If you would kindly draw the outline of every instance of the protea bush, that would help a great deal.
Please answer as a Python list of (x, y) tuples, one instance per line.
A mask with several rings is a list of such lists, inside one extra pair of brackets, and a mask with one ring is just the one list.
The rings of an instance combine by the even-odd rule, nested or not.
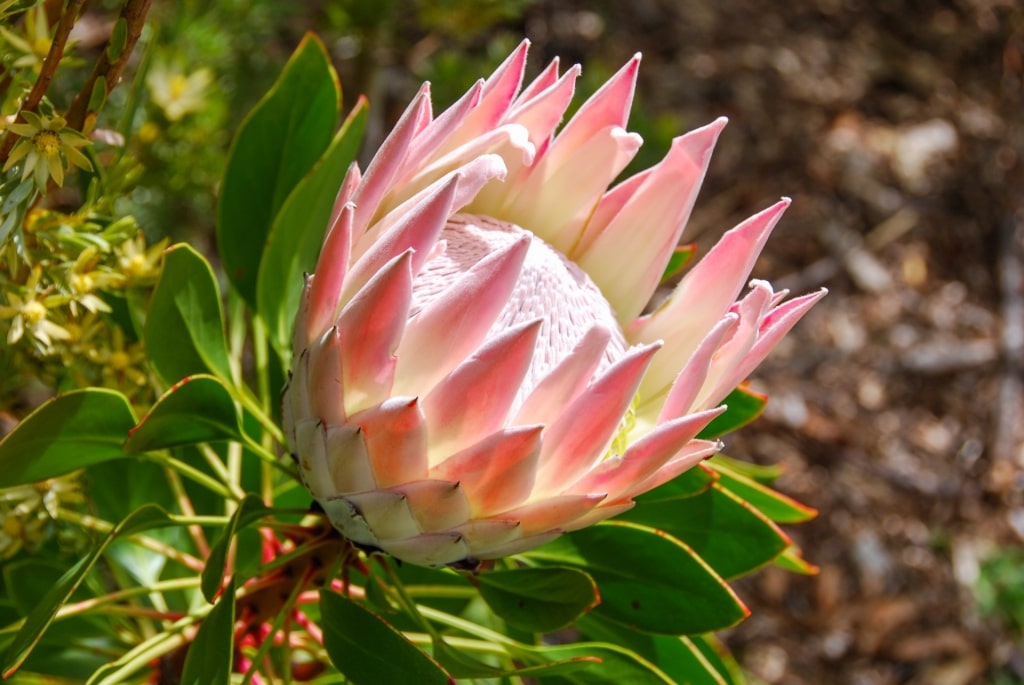
[(625, 130), (641, 58), (633, 58), (560, 127), (574, 92), (579, 66), (560, 74), (557, 58), (530, 83), (523, 85), (528, 43), (524, 41), (488, 79), (479, 81), (451, 107), (434, 117), (428, 84), (423, 86), (363, 173), (354, 163), (341, 185), (315, 272), (307, 278), (295, 327), (293, 369), (283, 400), (284, 429), (303, 481), (332, 522), (350, 541), (419, 565), (471, 564), (520, 552), (630, 509), (635, 497), (674, 478), (717, 451), (720, 443), (697, 436), (724, 408), (722, 401), (824, 293), (790, 299), (761, 279), (746, 283), (759, 252), (790, 201), (784, 199), (729, 230), (660, 302), (647, 311), (689, 217), (724, 118), (675, 139), (663, 161), (608, 189), (641, 147), (641, 137)]

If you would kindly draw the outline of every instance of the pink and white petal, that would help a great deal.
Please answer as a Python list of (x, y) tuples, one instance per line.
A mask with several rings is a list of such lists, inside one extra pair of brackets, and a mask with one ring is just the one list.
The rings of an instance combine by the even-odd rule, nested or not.
[(295, 436), (294, 447), (298, 462), (299, 473), (313, 497), (319, 499), (337, 494), (333, 482), (333, 477), (328, 463), (325, 430), (321, 422), (311, 417), (298, 420), (294, 426)]
[(460, 483), (442, 480), (422, 480), (404, 484), (393, 489), (406, 497), (410, 508), (421, 529), (425, 533), (441, 532), (468, 522), (471, 517), (471, 508), (464, 489)]
[(430, 469), (429, 474), (430, 478), (458, 481), (463, 485), (475, 517), (483, 517), (515, 507), (527, 499), (534, 488), (537, 462), (541, 445), (542, 425), (517, 426), (494, 434), (446, 459)]
[(613, 437), (621, 429), (621, 423), (634, 397), (643, 375), (659, 347), (655, 344), (630, 350), (572, 402), (558, 419), (553, 422), (545, 432), (538, 470), (538, 482), (534, 496), (560, 492), (568, 485), (575, 482), (601, 459)]
[(427, 429), (417, 398), (403, 397), (394, 397), (351, 416), (349, 423), (360, 427), (375, 479), (378, 487), (385, 488), (427, 478)]
[(305, 317), (297, 320), (303, 322), (307, 340), (316, 339), (329, 327), (333, 324), (337, 313), (348, 268), (352, 237), (353, 223), (355, 215), (355, 204), (348, 203), (344, 205), (336, 220), (330, 227), (319, 257), (315, 274), (308, 279), (308, 306)]
[(508, 116), (517, 108), (527, 103), (541, 93), (549, 88), (558, 80), (559, 76), (560, 58), (556, 55), (535, 79), (524, 87), (519, 95), (516, 99), (514, 105), (509, 111)]
[(490, 550), (496, 547), (514, 542), (522, 537), (522, 525), (515, 521), (487, 519), (475, 519), (448, 531), (461, 535), (469, 548), (469, 557), (475, 557), (479, 554)]
[[(366, 248), (354, 263), (344, 284), (345, 294), (350, 295), (360, 288), (390, 260), (408, 250), (412, 250), (411, 272), (418, 273), (426, 257), (434, 246), (448, 218), (453, 212), (453, 204), (460, 179), (459, 174), (452, 174), (425, 190), (425, 196), (409, 207), (403, 207), (402, 211), (393, 213), (397, 220), (371, 238), (370, 233), (364, 234)], [(375, 225), (374, 229), (386, 222), (382, 221)]]
[(611, 337), (611, 331), (606, 327), (595, 325), (589, 329), (567, 356), (539, 382), (526, 398), (515, 417), (516, 424), (551, 423), (586, 388), (602, 360)]
[(346, 417), (344, 384), (342, 376), (341, 347), (341, 340), (336, 328), (332, 327), (321, 339), (320, 343), (308, 349), (308, 369), (304, 393), (308, 393), (312, 415), (329, 425), (345, 422)]
[[(643, 311), (659, 283), (673, 249), (677, 244), (694, 205), (717, 139), (727, 121), (723, 118), (674, 140), (670, 151), (617, 215), (606, 226), (587, 224), (587, 232), (593, 231), (597, 233), (586, 250), (570, 254), (606, 294), (620, 322), (630, 322)], [(630, 264), (630, 269), (619, 268), (624, 264)]]
[(528, 551), (541, 546), (555, 539), (563, 534), (563, 530), (550, 530), (518, 539), (507, 543), (495, 546), (482, 552), (474, 553), (474, 557), (479, 560), (498, 559)]
[(334, 488), (333, 494), (345, 494), (377, 488), (377, 484), (368, 452), (359, 426), (347, 424), (328, 427), (325, 432), (326, 458), (330, 479), (323, 482), (332, 484)]
[(365, 520), (353, 504), (341, 496), (318, 500), (331, 523), (340, 531), (344, 537), (353, 542), (364, 545), (379, 546), (379, 539), (370, 529)]
[(525, 172), (527, 176), (518, 192), (510, 194), (501, 212), (502, 217), (515, 224), (527, 227), (562, 253), (568, 253), (579, 238), (585, 224), (608, 186), (633, 158), (642, 144), (641, 137), (614, 125), (599, 131), (581, 147), (570, 151), (553, 145), (546, 155), (531, 169)]
[(405, 327), (412, 294), (411, 250), (389, 261), (347, 304), (338, 319), (338, 329), (342, 342), (342, 376), (345, 386), (345, 401), (347, 413), (354, 413), (378, 403), (390, 396), (395, 372), (395, 354)]
[(628, 62), (583, 104), (559, 134), (551, 149), (551, 154), (572, 155), (587, 144), (597, 132), (612, 127), (624, 128), (627, 123), (635, 90), (641, 55), (638, 53)]
[(736, 372), (739, 365), (749, 353), (757, 338), (761, 322), (768, 312), (773, 294), (771, 286), (767, 281), (756, 280), (751, 283), (753, 289), (733, 307), (733, 311), (739, 315), (739, 323), (733, 333), (719, 348), (712, 360), (707, 377), (702, 388), (694, 402), (695, 407), (701, 409), (713, 406), (721, 401), (746, 376), (738, 376)]
[(451, 454), (472, 445), (503, 426), (532, 360), (542, 320), (538, 319), (511, 328), (488, 340), (435, 386), (425, 397), (423, 407), (429, 432), (431, 451)]
[(525, 236), (508, 247), (487, 256), (462, 275), (447, 291), (430, 302), (409, 321), (397, 352), (398, 364), (394, 394), (424, 395), (442, 378), (479, 346), (487, 332), (507, 302), (521, 270), (531, 239)]
[(445, 533), (426, 534), (399, 540), (391, 539), (381, 541), (389, 553), (410, 563), (426, 566), (442, 566), (463, 560), (470, 556), (470, 550), (464, 538), (458, 533), (445, 532)]
[(674, 457), (647, 478), (633, 486), (624, 496), (630, 498), (638, 496), (672, 480), (691, 468), (718, 452), (723, 447), (720, 441), (693, 440)]
[(560, 529), (581, 517), (599, 505), (606, 497), (602, 494), (574, 494), (542, 498), (496, 515), (492, 518), (500, 520), (516, 521), (522, 524), (522, 536), (527, 537), (534, 534), (556, 529)]
[(651, 371), (641, 390), (643, 396), (656, 396), (681, 369), (681, 364), (690, 358), (706, 335), (730, 308), (744, 284), (768, 236), (790, 203), (785, 199), (743, 222), (723, 235), (719, 241), (684, 277), (667, 300), (652, 313), (637, 320), (626, 334), (630, 340), (644, 342), (661, 339), (665, 341), (664, 351), (652, 364)]
[(353, 228), (356, 238), (369, 225), (385, 195), (402, 168), (415, 135), (422, 129), (424, 118), (430, 118), (430, 97), (429, 84), (424, 84), (388, 136), (381, 145), (363, 176), (355, 198), (356, 210)]
[(523, 125), (529, 132), (530, 140), (538, 149), (550, 138), (561, 121), (573, 97), (576, 81), (581, 71), (580, 66), (574, 65), (563, 76), (548, 87), (527, 99), (521, 97), (505, 118), (505, 122)]
[(395, 490), (371, 490), (346, 495), (346, 499), (355, 507), (377, 539), (383, 541), (391, 539), (403, 539), (419, 535), (423, 532), (413, 512), (408, 499), (404, 494)]
[(607, 494), (609, 502), (625, 497), (639, 483), (647, 478), (681, 452), (710, 421), (724, 412), (724, 406), (682, 417), (661, 425), (632, 444), (622, 456), (604, 461), (567, 490), (572, 493), (602, 492)]
[[(386, 236), (402, 223), (407, 215), (421, 213), (423, 204), (428, 201), (438, 189), (455, 180), (456, 188), (451, 205), (451, 212), (454, 213), (475, 199), (481, 188), (485, 187), (491, 180), (504, 178), (506, 171), (505, 163), (501, 156), (494, 154), (485, 154), (472, 160), (441, 178), (404, 201), (366, 231), (352, 249), (353, 261), (361, 258), (382, 236)], [(418, 271), (420, 265), (426, 261), (425, 253), (414, 256), (414, 273)]]
[(633, 508), (636, 504), (631, 500), (605, 503), (587, 513), (565, 526), (565, 532), (570, 532), (591, 526), (591, 525), (623, 513)]
[(529, 44), (529, 40), (524, 40), (495, 71), (484, 83), (481, 99), (477, 107), (467, 115), (459, 127), (439, 153), (444, 154), (498, 125), (512, 104), (522, 84)]
[[(708, 334), (688, 361), (671, 386), (657, 416), (656, 425), (682, 417), (691, 411), (698, 396), (705, 383), (715, 353), (726, 339), (732, 336), (739, 322), (739, 316), (731, 312), (724, 316)], [(651, 410), (658, 406), (657, 398), (650, 398)], [(646, 414), (646, 406), (642, 405), (637, 415)], [(644, 398), (645, 405), (649, 402), (649, 398)]]
[(417, 169), (415, 174), (401, 187), (401, 192), (392, 193), (381, 207), (381, 211), (396, 211), (394, 207), (419, 192), (445, 175), (457, 170), (484, 155), (495, 155), (500, 156), (506, 167), (516, 165), (532, 165), (535, 155), (535, 146), (530, 142), (529, 133), (524, 127), (517, 124), (507, 124), (481, 134), (442, 156), (428, 166)]
[(407, 173), (395, 181), (396, 185), (404, 182), (418, 168), (427, 163), (433, 153), (439, 149), (459, 128), (472, 110), (478, 107), (483, 94), (484, 80), (480, 79), (465, 94), (426, 126), (416, 137), (411, 146), (411, 150), (404, 166), (408, 169)]

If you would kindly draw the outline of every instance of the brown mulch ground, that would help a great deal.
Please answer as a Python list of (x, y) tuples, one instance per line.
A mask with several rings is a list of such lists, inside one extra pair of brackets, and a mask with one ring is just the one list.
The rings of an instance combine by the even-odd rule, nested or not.
[(756, 374), (756, 382), (773, 396), (765, 418), (728, 441), (729, 453), (786, 466), (780, 488), (821, 510), (818, 520), (790, 531), (822, 572), (811, 579), (769, 569), (739, 584), (754, 616), (728, 635), (728, 641), (751, 674), (765, 683), (886, 685), (900, 683), (948, 685), (1024, 682), (1024, 651), (1004, 625), (978, 612), (972, 591), (981, 563), (995, 548), (1024, 543), (1024, 415), (1021, 400), (1021, 353), (1024, 348), (1024, 173), (1024, 6), (1012, 0), (978, 0), (869, 3), (858, 0), (737, 0), (712, 3), (644, 0), (620, 3), (542, 2), (531, 9), (523, 28), (535, 40), (535, 53), (623, 62), (637, 49), (644, 51), (640, 100), (646, 116), (668, 111), (691, 127), (725, 113), (732, 120), (721, 141), (690, 230), (704, 241), (787, 192), (796, 200), (758, 266), (758, 274), (801, 293), (826, 284), (832, 292)]

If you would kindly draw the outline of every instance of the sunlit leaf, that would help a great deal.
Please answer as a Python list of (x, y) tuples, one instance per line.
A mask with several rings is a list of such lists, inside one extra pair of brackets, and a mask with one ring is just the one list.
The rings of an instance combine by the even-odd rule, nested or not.
[(231, 375), (220, 294), (213, 271), (205, 258), (189, 245), (177, 243), (166, 251), (164, 268), (153, 294), (144, 329), (144, 340), (150, 363), (166, 383), (174, 383), (190, 375), (210, 373), (230, 382)]
[(675, 635), (700, 633), (726, 628), (745, 618), (749, 612), (725, 582), (688, 546), (664, 532), (616, 519), (568, 534), (522, 556), (532, 562), (560, 566), (569, 565), (584, 569), (597, 583), (602, 603), (594, 610), (599, 614), (646, 632)]
[(740, 428), (755, 420), (763, 411), (768, 398), (764, 395), (741, 386), (732, 391), (722, 403), (728, 406), (726, 411), (711, 421), (701, 432), (699, 437), (705, 439), (715, 438)]
[(122, 444), (135, 422), (134, 414), (126, 398), (116, 391), (95, 388), (89, 388), (70, 392), (56, 397), (41, 406), (24, 419), (0, 441), (0, 487), (11, 487), (61, 475), (94, 464), (126, 456)]
[(790, 544), (789, 539), (769, 520), (752, 506), (715, 483), (709, 490), (697, 496), (657, 502), (638, 502), (634, 508), (621, 515), (620, 518), (664, 531), (684, 542), (720, 575), (725, 578), (733, 578), (743, 575), (769, 563)]
[(800, 503), (739, 473), (722, 463), (716, 463), (713, 459), (708, 465), (719, 473), (719, 482), (721, 486), (748, 502), (773, 521), (779, 523), (799, 523), (815, 518), (817, 510)]
[(226, 440), (243, 440), (237, 409), (230, 393), (221, 381), (212, 376), (198, 375), (188, 377), (171, 387), (132, 430), (125, 446), (126, 451), (138, 453), (184, 445)]
[(593, 580), (584, 571), (568, 568), (522, 568), (505, 571), (496, 571), (480, 574), (477, 579), (481, 595), (494, 612), (514, 627), (533, 632), (552, 632), (567, 625), (597, 605), (599, 600)]
[(337, 669), (355, 685), (447, 685), (452, 681), (439, 665), (380, 617), (359, 604), (335, 592), (322, 591), (320, 605), (324, 647)]
[(196, 635), (187, 653), (180, 681), (181, 685), (226, 685), (231, 682), (235, 612), (235, 588), (233, 578), (227, 585), (222, 596), (202, 622)]
[(327, 148), (337, 123), (340, 106), (340, 86), (324, 45), (314, 36), (308, 33), (289, 60), (272, 88), (248, 115), (239, 128), (230, 150), (218, 207), (217, 228), (218, 247), (228, 278), (245, 300), (255, 308), (258, 271), (264, 248), (273, 220), (293, 189), (309, 171)]
[(292, 325), (299, 303), (304, 281), (304, 273), (313, 273), (341, 180), (358, 151), (367, 120), (367, 107), (365, 99), (360, 99), (316, 166), (293, 190), (274, 219), (259, 266), (257, 289), (258, 310), (264, 319), (272, 341), (278, 349), (285, 350), (290, 346)]
[(661, 280), (662, 284), (670, 280), (680, 273), (696, 254), (696, 244), (692, 244), (683, 245), (676, 247), (670, 257), (669, 261), (664, 270)]

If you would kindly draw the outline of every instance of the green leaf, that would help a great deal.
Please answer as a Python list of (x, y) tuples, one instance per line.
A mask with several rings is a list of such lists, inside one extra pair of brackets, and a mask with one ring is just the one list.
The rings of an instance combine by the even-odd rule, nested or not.
[(449, 676), (427, 655), (381, 618), (361, 605), (337, 593), (322, 590), (320, 606), (323, 631), (323, 644), (336, 668), (355, 685), (406, 685), (413, 682), (419, 685), (448, 685), (451, 681)]
[(565, 535), (551, 543), (523, 555), (528, 560), (546, 565), (582, 567), (597, 583), (602, 603), (593, 612), (646, 632), (674, 635), (702, 633), (732, 626), (747, 616), (749, 612), (723, 580), (687, 545), (664, 532), (632, 523), (616, 520), (606, 522)]
[(767, 396), (753, 391), (743, 387), (739, 387), (732, 391), (722, 403), (728, 406), (726, 411), (711, 421), (701, 432), (699, 437), (703, 439), (711, 439), (733, 431), (746, 425), (753, 421), (762, 413), (767, 402)]
[(167, 383), (173, 383), (193, 374), (211, 373), (230, 382), (231, 375), (220, 295), (213, 271), (205, 258), (187, 244), (176, 244), (166, 251), (164, 268), (153, 294), (143, 333), (147, 352), (152, 366)]
[(819, 572), (819, 568), (804, 559), (800, 548), (795, 545), (791, 545), (774, 560), (775, 565), (783, 569), (803, 575), (815, 575)]
[(231, 541), (238, 531), (267, 515), (270, 511), (258, 496), (249, 494), (240, 503), (222, 534), (211, 550), (202, 574), (201, 586), (203, 594), (207, 601), (212, 602), (220, 589), (226, 566), (226, 556)]
[(680, 273), (696, 254), (696, 244), (688, 244), (676, 247), (671, 256), (667, 265), (663, 272), (661, 283), (668, 281)]
[(494, 571), (477, 575), (481, 596), (496, 614), (515, 627), (532, 632), (552, 632), (566, 626), (597, 605), (600, 601), (594, 581), (584, 572), (569, 568), (522, 568), (506, 571)]
[[(607, 643), (579, 643), (570, 645), (554, 646), (535, 650), (531, 655), (541, 655), (546, 659), (557, 659), (560, 663), (573, 659), (581, 661), (582, 665), (568, 673), (560, 672), (554, 675), (539, 674), (533, 677), (545, 685), (621, 685), (627, 683), (631, 685), (678, 685), (655, 665), (625, 647)], [(529, 657), (521, 659), (529, 664)]]
[(290, 350), (292, 327), (304, 284), (304, 273), (313, 273), (341, 180), (358, 151), (367, 121), (366, 100), (361, 98), (314, 169), (295, 187), (274, 219), (260, 264), (257, 285), (258, 310), (265, 322), (272, 341), (278, 350)]
[(116, 391), (96, 388), (89, 388), (60, 395), (45, 403), (20, 422), (0, 443), (0, 487), (11, 487), (61, 475), (93, 464), (127, 456), (121, 445), (135, 422), (134, 414), (126, 398)]
[(692, 497), (706, 492), (717, 479), (719, 474), (705, 467), (703, 463), (690, 469), (674, 479), (636, 498), (637, 502), (655, 502)]
[(731, 471), (763, 485), (771, 486), (782, 474), (783, 470), (781, 464), (759, 464), (744, 460), (733, 458), (721, 453), (717, 453), (706, 463), (725, 466)]
[(237, 409), (231, 394), (221, 381), (214, 377), (206, 375), (188, 376), (170, 388), (131, 432), (124, 446), (127, 451), (137, 453), (178, 446), (225, 440), (243, 440)]
[(24, 623), (10, 645), (2, 660), (3, 675), (6, 679), (20, 666), (53, 621), (59, 609), (66, 603), (88, 574), (109, 545), (116, 539), (154, 528), (180, 525), (171, 520), (163, 510), (153, 505), (146, 505), (136, 510), (114, 527), (99, 545), (64, 574), (36, 606)]
[(775, 523), (800, 523), (814, 518), (817, 514), (817, 510), (802, 504), (735, 471), (724, 464), (711, 460), (708, 465), (719, 474), (719, 484), (726, 489), (749, 503)]
[(657, 665), (673, 682), (691, 685), (728, 685), (726, 681), (713, 664), (690, 638), (645, 634), (610, 620), (589, 614), (578, 623), (578, 627), (585, 638), (619, 645), (631, 650), (648, 661)]
[(243, 121), (231, 146), (218, 207), (217, 228), (218, 247), (228, 278), (249, 305), (255, 308), (258, 270), (271, 225), (288, 196), (328, 146), (337, 123), (340, 107), (340, 86), (323, 44), (313, 34), (307, 34), (291, 57), (274, 85)]
[(789, 540), (772, 522), (750, 505), (716, 483), (706, 492), (698, 496), (658, 502), (638, 502), (634, 508), (623, 514), (619, 518), (664, 531), (684, 542), (720, 575), (725, 578), (736, 578), (769, 563), (790, 544)]
[(713, 634), (708, 634), (687, 639), (715, 669), (721, 677), (725, 685), (746, 685), (747, 681), (744, 675), (743, 670), (724, 644)]
[(187, 653), (180, 681), (181, 685), (228, 685), (231, 681), (235, 611), (235, 585), (232, 577), (221, 597), (203, 621)]

